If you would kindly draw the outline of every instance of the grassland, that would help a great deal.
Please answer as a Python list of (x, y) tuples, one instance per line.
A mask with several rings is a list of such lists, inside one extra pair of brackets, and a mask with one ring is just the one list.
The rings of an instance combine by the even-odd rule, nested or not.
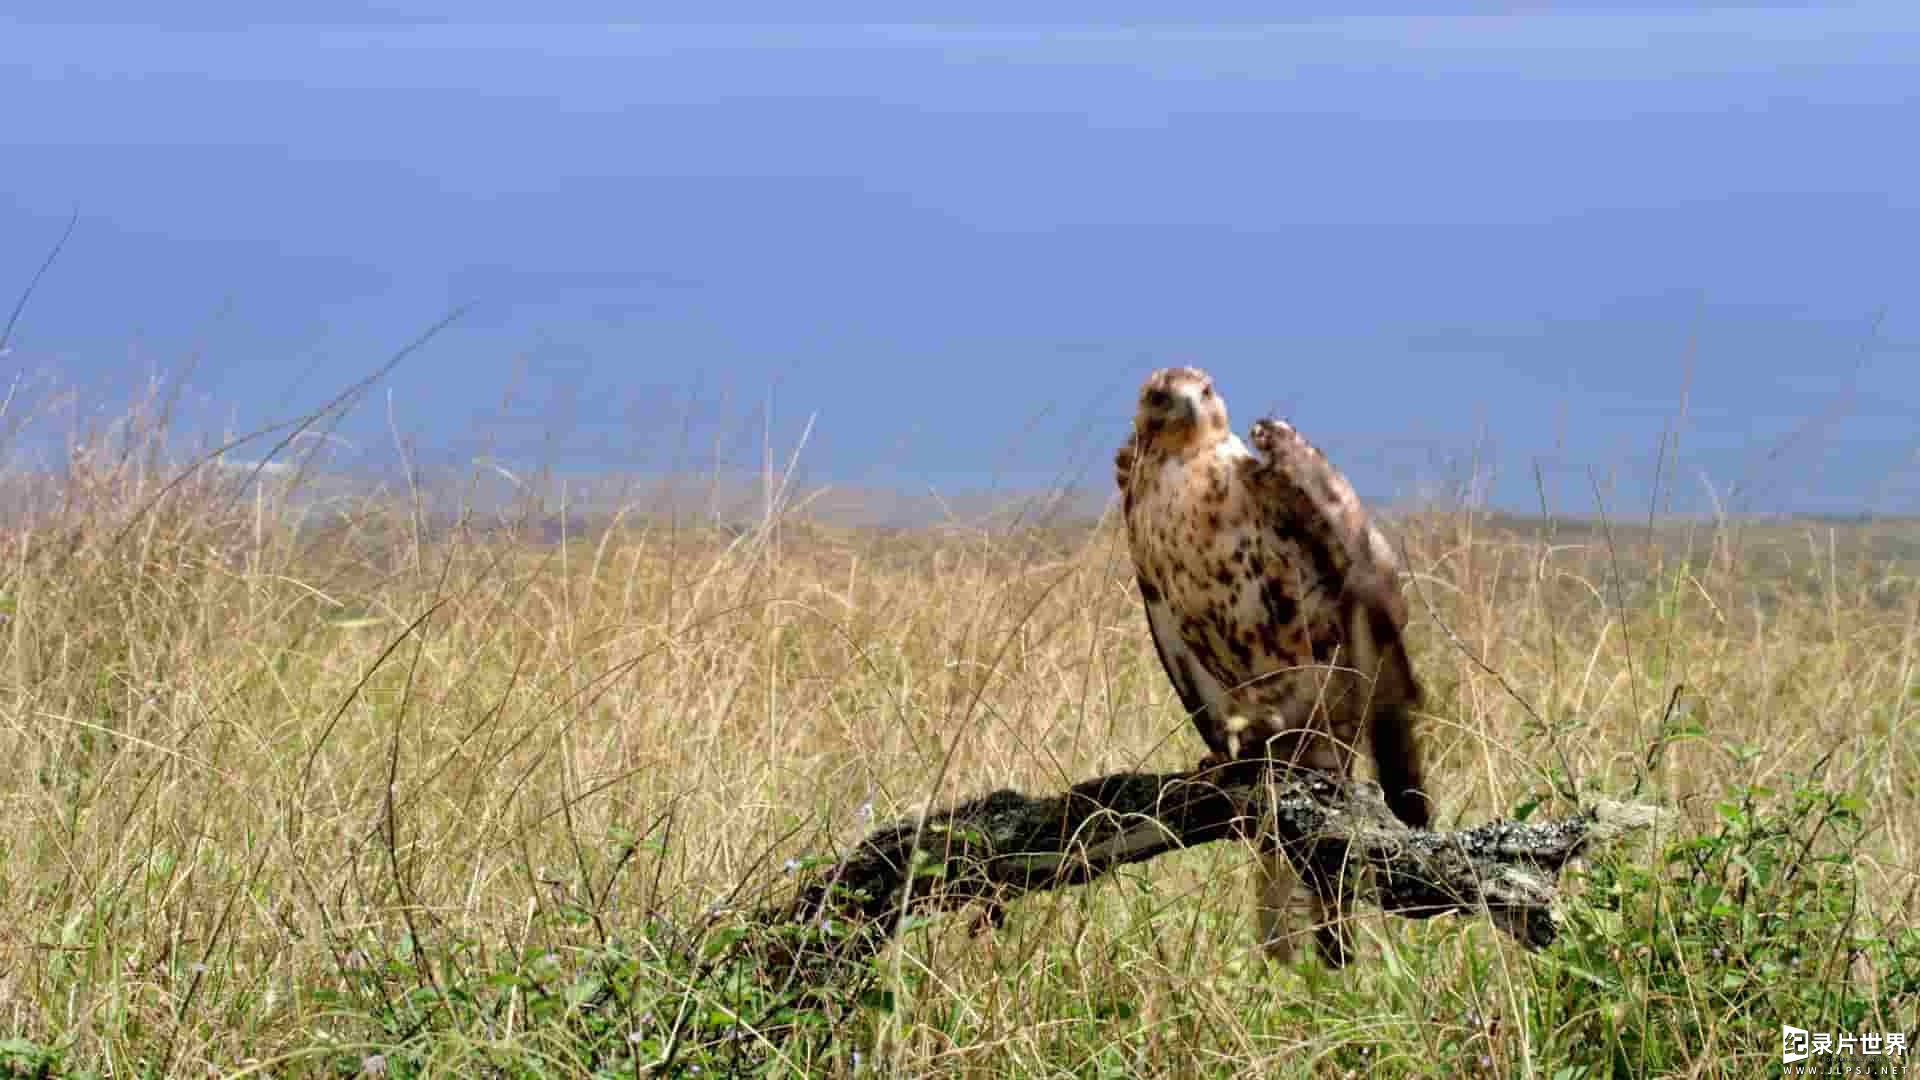
[(1568, 812), (1570, 791), (1651, 798), (1677, 809), (1679, 826), (1591, 861), (1569, 898), (1561, 942), (1530, 956), (1479, 920), (1364, 920), (1361, 961), (1345, 971), (1265, 971), (1252, 959), (1247, 851), (1225, 845), (1184, 853), (1077, 891), (1023, 900), (998, 932), (972, 937), (958, 921), (917, 925), (860, 983), (803, 1010), (741, 966), (708, 962), (737, 929), (727, 912), (792, 885), (792, 861), (850, 843), (872, 822), (1004, 786), (1040, 792), (1110, 770), (1189, 767), (1201, 751), (1157, 666), (1112, 523), (881, 531), (827, 528), (779, 512), (727, 531), (638, 507), (555, 541), (540, 501), (434, 522), (414, 495), (305, 497), (296, 474), (236, 488), (232, 473), (167, 464), (157, 437), (93, 441), (6, 530), (0, 553), (0, 850), (0, 1065), (22, 1074), (187, 1075), (1615, 1076), (1753, 1076), (1779, 1067), (1780, 1024), (1844, 1033), (1916, 1031), (1920, 934), (1915, 928), (1920, 527), (1910, 523), (1558, 522), (1428, 510), (1390, 523), (1415, 577), (1415, 652), (1431, 698), (1423, 722), (1443, 825)]

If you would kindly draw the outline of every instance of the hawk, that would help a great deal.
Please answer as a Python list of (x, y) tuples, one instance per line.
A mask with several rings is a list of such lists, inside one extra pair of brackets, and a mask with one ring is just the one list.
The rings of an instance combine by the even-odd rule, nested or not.
[[(1378, 779), (1396, 816), (1415, 828), (1429, 824), (1422, 761), (1411, 723), (1421, 692), (1401, 638), (1408, 612), (1391, 547), (1370, 521), (1347, 479), (1287, 423), (1267, 418), (1252, 425), (1247, 445), (1231, 431), (1224, 402), (1205, 371), (1186, 367), (1157, 370), (1142, 385), (1132, 432), (1115, 457), (1130, 551), (1157, 656), (1210, 751), (1203, 764), (1259, 757), (1348, 778), (1362, 726), (1368, 730)], [(1277, 843), (1259, 842), (1256, 907), (1260, 942), (1269, 957), (1284, 964), (1295, 954), (1295, 933), (1286, 910), (1298, 877)], [(1312, 880), (1310, 890), (1319, 955), (1330, 967), (1344, 964), (1351, 947), (1348, 898), (1331, 882)]]

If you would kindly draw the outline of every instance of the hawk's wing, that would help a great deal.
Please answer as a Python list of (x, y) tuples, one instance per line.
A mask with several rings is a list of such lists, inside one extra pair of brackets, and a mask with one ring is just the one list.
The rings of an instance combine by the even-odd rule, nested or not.
[(1410, 613), (1397, 576), (1397, 561), (1385, 537), (1372, 525), (1351, 485), (1320, 451), (1284, 422), (1265, 419), (1255, 424), (1250, 439), (1263, 459), (1253, 467), (1254, 481), (1263, 487), (1260, 502), (1275, 532), (1291, 532), (1316, 548), (1315, 562), (1328, 570), (1328, 585), (1337, 587), (1338, 621), (1344, 664), (1358, 669), (1368, 676), (1368, 725), (1379, 780), (1392, 811), (1404, 822), (1423, 829), (1429, 822), (1421, 748), (1414, 736), (1412, 711), (1423, 695), (1402, 636)]
[(1260, 459), (1251, 466), (1251, 478), (1271, 529), (1282, 535), (1292, 535), (1310, 545), (1315, 565), (1330, 579), (1322, 583), (1343, 592), (1363, 592), (1370, 603), (1385, 604), (1395, 630), (1405, 627), (1409, 613), (1397, 577), (1398, 565), (1390, 544), (1372, 523), (1349, 482), (1318, 449), (1284, 421), (1264, 419), (1254, 423), (1249, 439)]
[(1230, 756), (1223, 727), (1226, 717), (1214, 714), (1211, 703), (1224, 701), (1224, 688), (1203, 665), (1179, 631), (1179, 624), (1159, 592), (1143, 579), (1138, 579), (1152, 638), (1160, 661), (1184, 708), (1210, 750), (1219, 755)]

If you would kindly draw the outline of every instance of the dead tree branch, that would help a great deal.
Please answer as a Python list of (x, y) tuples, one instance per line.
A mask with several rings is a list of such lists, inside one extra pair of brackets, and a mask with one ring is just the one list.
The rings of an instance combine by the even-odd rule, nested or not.
[(1287, 852), (1304, 871), (1373, 897), (1384, 910), (1409, 918), (1484, 911), (1526, 947), (1539, 950), (1554, 940), (1553, 903), (1560, 867), (1588, 848), (1653, 824), (1660, 811), (1642, 804), (1597, 803), (1576, 816), (1536, 825), (1502, 820), (1455, 832), (1411, 830), (1392, 816), (1377, 786), (1361, 781), (1341, 787), (1318, 775), (1265, 770), (1258, 762), (1237, 762), (1207, 771), (1163, 774), (1120, 773), (1081, 782), (1059, 796), (1030, 797), (1005, 789), (930, 815), (877, 828), (847, 856), (804, 883), (790, 903), (759, 912), (754, 921), (799, 931), (774, 959), (805, 968), (863, 958), (884, 946), (902, 917), (982, 905), (996, 926), (1002, 904), (1023, 894), (1087, 883), (1119, 867), (1216, 840), (1253, 837), (1255, 823), (1268, 817)]

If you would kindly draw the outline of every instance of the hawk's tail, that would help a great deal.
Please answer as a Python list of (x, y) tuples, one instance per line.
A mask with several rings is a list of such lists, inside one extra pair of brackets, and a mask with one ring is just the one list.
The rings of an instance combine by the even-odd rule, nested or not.
[(1349, 610), (1348, 644), (1360, 669), (1373, 675), (1369, 708), (1369, 734), (1377, 777), (1390, 810), (1403, 822), (1416, 829), (1429, 827), (1431, 811), (1425, 791), (1423, 755), (1414, 728), (1413, 710), (1423, 696), (1390, 606), (1370, 588), (1349, 589), (1353, 602)]
[(1430, 808), (1425, 794), (1423, 761), (1420, 746), (1413, 729), (1412, 709), (1405, 703), (1382, 704), (1372, 707), (1370, 736), (1377, 776), (1389, 807), (1401, 821), (1414, 828), (1427, 828), (1430, 823)]

